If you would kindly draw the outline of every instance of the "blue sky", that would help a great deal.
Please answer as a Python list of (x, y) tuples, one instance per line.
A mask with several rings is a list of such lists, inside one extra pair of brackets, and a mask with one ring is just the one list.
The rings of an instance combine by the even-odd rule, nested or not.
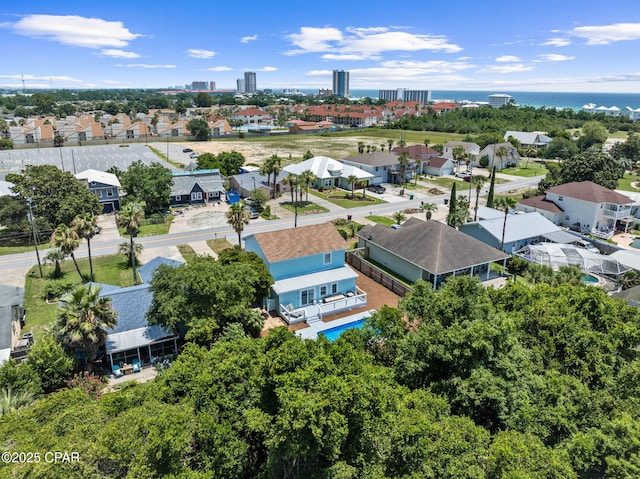
[(33, 88), (157, 88), (184, 85), (196, 80), (215, 81), (217, 88), (235, 89), (236, 81), (246, 70), (256, 71), (258, 88), (331, 88), (332, 69), (350, 70), (350, 89), (404, 88), (442, 90), (619, 92), (640, 92), (640, 64), (637, 60), (640, 47), (640, 4), (639, 0), (579, 1), (572, 0), (506, 1), (501, 0), (437, 1), (326, 0), (318, 2), (253, 1), (235, 2), (119, 1), (23, 0), (4, 5), (0, 14), (0, 45), (4, 45), (0, 65), (0, 88)]

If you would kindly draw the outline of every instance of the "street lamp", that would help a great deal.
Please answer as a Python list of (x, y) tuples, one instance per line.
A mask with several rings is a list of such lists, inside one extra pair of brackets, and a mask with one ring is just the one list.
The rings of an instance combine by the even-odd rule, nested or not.
[(38, 243), (35, 225), (34, 217), (32, 211), (32, 198), (27, 198), (27, 202), (29, 211), (28, 216), (28, 220), (30, 221), (35, 249), (39, 269), (40, 277), (43, 278), (43, 273), (40, 258), (38, 247)]

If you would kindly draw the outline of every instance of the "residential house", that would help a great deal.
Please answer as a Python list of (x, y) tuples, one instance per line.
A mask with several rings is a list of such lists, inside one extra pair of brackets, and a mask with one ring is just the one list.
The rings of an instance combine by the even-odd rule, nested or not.
[(454, 150), (458, 145), (463, 147), (468, 158), (472, 162), (476, 160), (480, 152), (480, 146), (475, 143), (471, 142), (453, 141), (449, 141), (444, 145), (443, 150), (442, 157), (454, 160)]
[(92, 115), (83, 115), (79, 117), (69, 116), (63, 120), (58, 121), (56, 125), (58, 133), (64, 138), (65, 142), (72, 143), (81, 143), (87, 141), (99, 140), (104, 138), (104, 133), (102, 125), (96, 121)]
[(456, 109), (460, 108), (461, 105), (456, 102), (451, 102), (443, 101), (432, 104), (429, 108), (436, 112), (436, 114), (441, 114), (450, 112)]
[[(239, 193), (240, 197), (245, 198), (250, 197), (255, 190), (259, 188), (264, 190), (270, 198), (272, 195), (274, 180), (271, 174), (269, 178), (258, 171), (254, 171), (230, 176), (230, 189)], [(283, 170), (277, 174), (275, 185), (275, 190), (276, 194), (281, 193), (287, 193), (291, 191), (290, 186), (282, 182), (287, 175)], [(269, 184), (266, 183), (268, 179)]]
[(374, 175), (360, 168), (323, 156), (316, 156), (300, 163), (288, 165), (283, 168), (283, 171), (298, 176), (306, 171), (310, 171), (316, 176), (313, 186), (327, 188), (338, 187), (346, 189), (351, 189), (351, 185), (348, 184), (347, 179), (351, 176), (355, 176), (360, 184), (370, 182), (374, 177)]
[(233, 120), (239, 121), (238, 120), (242, 121), (246, 125), (264, 125), (272, 123), (272, 118), (270, 113), (259, 109), (251, 108), (236, 112), (233, 116)]
[(0, 180), (0, 197), (3, 196), (14, 196), (15, 194), (12, 190), (12, 189), (14, 185), (13, 183), (2, 180)]
[(533, 132), (511, 131), (507, 131), (504, 136), (504, 141), (509, 141), (509, 138), (512, 137), (517, 140), (520, 144), (522, 148), (527, 148), (532, 147), (536, 149), (545, 146), (547, 146), (553, 139), (542, 132)]
[(322, 224), (250, 235), (244, 238), (246, 250), (254, 252), (263, 259), (275, 281), (271, 289), (271, 294), (267, 301), (267, 308), (271, 311), (275, 311), (286, 321), (291, 324), (305, 321), (309, 323), (343, 311), (366, 306), (367, 294), (356, 286), (357, 273), (345, 264), (346, 242), (331, 223)]
[(579, 231), (587, 232), (604, 239), (610, 239), (619, 224), (624, 224), (626, 229), (629, 224), (633, 222), (632, 211), (633, 200), (627, 196), (589, 181), (573, 182), (555, 186), (546, 191), (543, 199), (537, 197), (521, 200), (518, 208), (524, 211), (541, 210), (553, 211), (557, 208), (561, 210), (561, 214), (556, 214), (557, 224)]
[[(340, 160), (343, 164), (358, 168), (372, 175), (371, 184), (390, 183), (401, 183), (401, 166), (399, 160), (399, 155), (394, 152), (382, 152), (376, 151), (376, 152), (360, 154), (344, 158)], [(412, 160), (405, 168), (404, 175), (406, 181), (412, 178), (416, 168), (416, 162)]]
[(28, 341), (20, 339), (21, 332), (25, 322), (25, 316), (23, 307), (24, 289), (19, 287), (4, 285), (0, 285), (0, 365), (12, 357), (18, 360), (25, 355), (29, 345)]
[(216, 137), (233, 134), (233, 130), (227, 119), (223, 118), (219, 118), (212, 120), (208, 121), (208, 126), (212, 137)]
[(24, 125), (20, 126), (9, 126), (9, 138), (13, 141), (14, 145), (24, 145), (31, 144), (43, 146), (53, 146), (54, 133), (53, 124), (41, 119), (28, 119)]
[(337, 130), (338, 128), (334, 123), (327, 121), (312, 122), (308, 122), (303, 120), (291, 120), (287, 121), (286, 125), (289, 129), (289, 133), (320, 133)]
[[(491, 171), (494, 167), (498, 171), (510, 167), (517, 166), (520, 159), (520, 155), (515, 147), (510, 143), (506, 142), (502, 143), (488, 145), (480, 151), (479, 155), (476, 156), (473, 163), (474, 166), (479, 166), (479, 159), (486, 156), (489, 161), (487, 168)], [(503, 148), (505, 152), (502, 156), (499, 154)]]
[(422, 171), (424, 175), (439, 176), (450, 175), (454, 173), (455, 166), (454, 160), (446, 158), (440, 157), (431, 157), (430, 159), (423, 163)]
[(426, 173), (426, 168), (430, 159), (441, 156), (439, 152), (425, 145), (412, 145), (410, 146), (400, 146), (394, 147), (391, 151), (398, 156), (406, 152), (409, 156), (410, 159), (416, 163), (417, 171), (423, 174), (432, 174), (430, 173)]
[(545, 241), (560, 243), (570, 243), (580, 238), (563, 230), (543, 216), (535, 212), (515, 214), (507, 214), (505, 228), (505, 215), (503, 211), (501, 216), (470, 222), (460, 226), (459, 231), (472, 237), (492, 247), (500, 249), (502, 245), (503, 226), (504, 228), (504, 253), (511, 253), (525, 246)]
[(96, 194), (104, 209), (99, 213), (109, 213), (118, 211), (120, 208), (120, 191), (121, 185), (116, 175), (114, 174), (91, 169), (75, 174), (76, 178), (86, 184), (91, 192)]
[(209, 170), (199, 170), (179, 172), (173, 172), (173, 183), (170, 194), (170, 204), (173, 206), (179, 206), (191, 204), (202, 204), (215, 201), (221, 201), (225, 195), (224, 180), (219, 170), (215, 169)]
[(163, 121), (159, 121), (156, 126), (157, 136), (165, 138), (172, 137), (179, 137), (190, 136), (191, 133), (187, 126), (188, 121), (184, 120), (177, 121), (169, 122)]
[(148, 125), (141, 121), (128, 124), (116, 123), (110, 126), (109, 129), (113, 138), (125, 140), (126, 139), (136, 139), (151, 136), (151, 132)]
[(357, 234), (359, 248), (363, 248), (365, 258), (372, 260), (386, 269), (410, 282), (424, 280), (432, 283), (435, 288), (448, 277), (463, 275), (477, 275), (482, 279), (490, 279), (490, 264), (494, 262), (505, 262), (509, 255), (485, 244), (445, 224), (435, 221), (425, 221), (415, 218), (411, 218), (398, 229), (392, 229), (380, 224), (363, 226)]
[(150, 325), (147, 320), (146, 315), (150, 308), (154, 296), (150, 288), (150, 282), (157, 269), (161, 265), (167, 265), (173, 267), (178, 267), (184, 263), (167, 258), (158, 257), (139, 268), (138, 272), (142, 281), (139, 285), (128, 287), (121, 287), (104, 284), (91, 283), (101, 288), (100, 297), (110, 298), (113, 310), (117, 313), (117, 323), (115, 327), (108, 330), (105, 346), (105, 353), (112, 365), (127, 363), (131, 364), (135, 358), (143, 365), (151, 364), (153, 358), (177, 353), (178, 334), (160, 325)]

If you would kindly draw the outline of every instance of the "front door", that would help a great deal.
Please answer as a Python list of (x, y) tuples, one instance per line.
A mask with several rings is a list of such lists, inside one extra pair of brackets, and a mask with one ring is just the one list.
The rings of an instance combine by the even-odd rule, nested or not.
[(301, 293), (301, 304), (302, 306), (306, 306), (312, 304), (314, 300), (314, 289), (309, 289), (307, 290), (302, 290)]

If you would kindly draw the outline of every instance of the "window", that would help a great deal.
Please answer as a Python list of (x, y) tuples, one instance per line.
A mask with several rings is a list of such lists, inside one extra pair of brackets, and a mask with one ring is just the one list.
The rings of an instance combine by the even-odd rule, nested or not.
[(127, 130), (126, 134), (126, 138), (134, 138), (134, 131), (132, 130)]
[(327, 287), (326, 285), (322, 285), (321, 287), (320, 285), (320, 297), (323, 297), (327, 295)]
[(332, 283), (331, 286), (331, 294), (337, 294), (338, 290), (338, 283)]
[(175, 198), (176, 201), (181, 201), (181, 195), (176, 195)]
[(113, 192), (113, 188), (108, 188), (106, 191), (107, 197), (113, 197), (114, 193)]
[(324, 264), (326, 265), (331, 263), (331, 253), (325, 253), (324, 256)]
[(558, 199), (559, 201), (563, 201), (563, 197), (561, 196), (559, 196)]
[(194, 201), (198, 200), (202, 200), (202, 192), (192, 192), (191, 195), (191, 200)]
[(565, 218), (566, 221), (569, 221), (570, 220), (570, 216), (568, 215), (566, 215)]
[(301, 291), (301, 305), (304, 306), (308, 305), (313, 303), (314, 299), (314, 289), (307, 289), (309, 290), (305, 290)]

